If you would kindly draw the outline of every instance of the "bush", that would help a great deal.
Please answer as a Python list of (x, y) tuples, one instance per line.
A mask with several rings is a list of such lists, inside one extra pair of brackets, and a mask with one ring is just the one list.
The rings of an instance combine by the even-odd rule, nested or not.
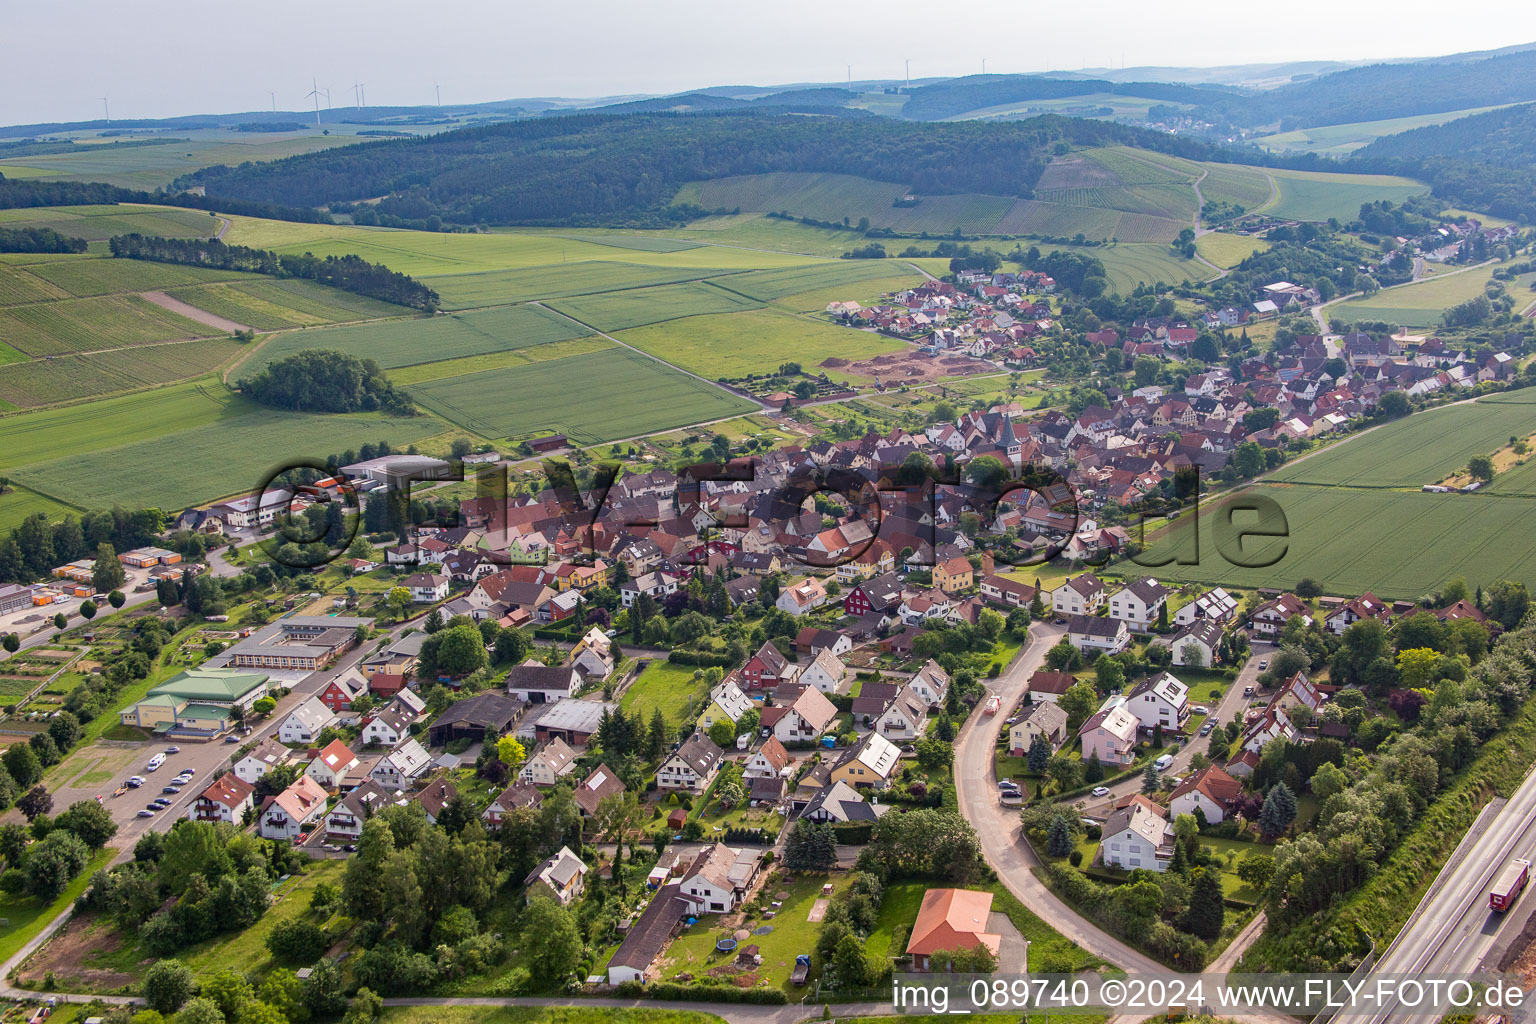
[[(637, 997), (642, 995), (653, 999), (716, 1002), (729, 1002), (768, 1005), (785, 1005), (789, 1001), (783, 990), (757, 987), (742, 989), (713, 984), (685, 985), (663, 982), (653, 984), (643, 988), (637, 983), (625, 982), (618, 987), (616, 994), (622, 997)], [(625, 986), (634, 986), (627, 990)]]
[(1083, 855), (1081, 850), (1074, 849), (1069, 856), (1069, 862), (1074, 867), (1079, 867), (1082, 863), (1083, 859)]
[(313, 923), (297, 920), (287, 920), (278, 923), (267, 937), (266, 944), (273, 957), (284, 962), (308, 965), (318, 961), (325, 951), (328, 941), (323, 930)]

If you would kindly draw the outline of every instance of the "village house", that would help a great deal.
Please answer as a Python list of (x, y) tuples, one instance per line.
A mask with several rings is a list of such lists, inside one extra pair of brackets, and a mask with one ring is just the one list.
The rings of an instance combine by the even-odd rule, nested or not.
[(873, 613), (892, 613), (901, 603), (903, 586), (893, 573), (885, 573), (858, 584), (847, 591), (843, 601), (845, 613), (858, 617)]
[(1169, 820), (1148, 800), (1133, 800), (1128, 806), (1117, 810), (1104, 822), (1099, 849), (1101, 862), (1107, 867), (1128, 871), (1142, 869), (1166, 871), (1173, 854), (1173, 837)]
[(1323, 619), (1324, 627), (1336, 635), (1342, 635), (1350, 625), (1367, 618), (1375, 619), (1384, 625), (1389, 624), (1391, 617), (1391, 608), (1369, 591), (1346, 602), (1329, 612)]
[(1175, 820), (1179, 815), (1201, 813), (1208, 824), (1219, 824), (1230, 815), (1232, 805), (1241, 792), (1242, 784), (1219, 766), (1210, 764), (1187, 777), (1174, 789), (1170, 798), (1169, 813)]
[(1250, 617), (1256, 634), (1266, 637), (1276, 637), (1291, 618), (1299, 616), (1307, 626), (1313, 622), (1306, 606), (1296, 595), (1287, 593), (1265, 602), (1257, 607)]
[(1117, 653), (1126, 649), (1130, 642), (1130, 632), (1123, 620), (1083, 615), (1071, 615), (1068, 624), (1068, 639), (1071, 645), (1084, 652)]
[(597, 814), (599, 806), (604, 799), (622, 796), (626, 789), (625, 784), (607, 764), (598, 764), (574, 791), (573, 797), (582, 815), (591, 819)]
[(866, 801), (862, 795), (842, 781), (835, 781), (815, 792), (798, 817), (821, 823), (840, 824), (851, 822), (873, 822), (889, 809), (890, 805), (883, 805)]
[(569, 905), (581, 896), (589, 867), (568, 846), (562, 846), (560, 850), (537, 866), (525, 879), (525, 899), (530, 902), (538, 895), (550, 896), (562, 905)]
[(815, 742), (837, 719), (837, 709), (822, 692), (811, 686), (801, 688), (790, 704), (765, 707), (761, 710), (760, 721), (762, 727), (771, 729), (773, 735), (785, 744)]
[(801, 616), (822, 606), (828, 600), (825, 588), (816, 578), (808, 578), (782, 590), (775, 604), (778, 609), (795, 616)]
[(1170, 595), (1170, 591), (1155, 579), (1148, 577), (1136, 579), (1112, 595), (1109, 602), (1109, 617), (1125, 622), (1132, 631), (1144, 633), (1156, 625)]
[(930, 706), (936, 706), (944, 702), (951, 682), (949, 675), (940, 667), (936, 660), (930, 658), (908, 681), (908, 686)]
[(1125, 706), (1126, 697), (1115, 695), (1108, 698), (1100, 709), (1085, 721), (1078, 734), (1081, 741), (1081, 757), (1085, 762), (1096, 757), (1105, 766), (1124, 767), (1133, 763), (1140, 720)]
[(671, 790), (685, 790), (696, 794), (703, 792), (720, 768), (723, 758), (723, 751), (706, 736), (696, 733), (662, 762), (656, 777), (658, 789)]
[(693, 905), (698, 913), (731, 913), (750, 888), (760, 869), (762, 851), (730, 848), (721, 843), (715, 843), (701, 850), (677, 870), (679, 893)]
[(317, 742), (321, 732), (336, 721), (336, 714), (316, 697), (311, 696), (291, 712), (279, 726), (278, 737), (282, 743), (292, 745), (312, 745)]
[(1065, 692), (1078, 681), (1072, 674), (1045, 669), (1040, 669), (1031, 675), (1028, 685), (1028, 693), (1035, 702), (1043, 702), (1056, 703)]
[(406, 576), (400, 583), (411, 592), (412, 603), (423, 604), (433, 604), (447, 598), (450, 581), (447, 576), (435, 573), (417, 573)]
[(226, 772), (210, 783), (189, 807), (187, 813), (189, 819), (197, 821), (229, 822), (238, 826), (243, 823), (245, 812), (252, 806), (254, 787), (232, 772)]
[(1187, 686), (1168, 672), (1161, 672), (1156, 675), (1144, 680), (1131, 689), (1127, 697), (1127, 708), (1137, 717), (1141, 728), (1150, 731), (1160, 725), (1166, 730), (1180, 730), (1190, 714)]
[(1174, 616), (1174, 624), (1181, 626), (1188, 625), (1199, 619), (1208, 619), (1223, 624), (1235, 617), (1239, 608), (1239, 602), (1222, 588), (1216, 588), (1202, 594), (1190, 602), (1182, 606)]
[(749, 756), (743, 767), (743, 779), (748, 780), (767, 778), (781, 778), (792, 759), (785, 747), (776, 737), (770, 736), (763, 743), (758, 750)]
[(559, 780), (574, 771), (576, 752), (563, 740), (553, 739), (527, 758), (519, 774), (520, 780), (537, 786), (548, 787), (555, 785)]
[(580, 675), (569, 665), (556, 667), (539, 664), (521, 664), (509, 670), (506, 681), (507, 695), (528, 704), (553, 703), (562, 699), (575, 697), (581, 686)]
[(848, 748), (834, 764), (828, 776), (828, 782), (842, 781), (857, 789), (870, 788), (882, 790), (888, 786), (899, 764), (900, 753), (898, 747), (877, 732), (870, 732), (855, 745)]
[(799, 683), (816, 689), (825, 694), (834, 694), (842, 689), (848, 678), (848, 670), (831, 648), (823, 648), (801, 672), (798, 677)]
[(1002, 937), (999, 933), (988, 931), (994, 894), (989, 892), (948, 888), (933, 888), (925, 892), (905, 950), (911, 961), (913, 972), (947, 971), (949, 964), (932, 963), (932, 955), (943, 952), (984, 947), (995, 957), (1000, 953)]
[(334, 842), (355, 843), (361, 838), (363, 827), (367, 820), (391, 804), (391, 797), (378, 783), (370, 779), (343, 796), (330, 810), (326, 816), (325, 827), (327, 838)]
[(1085, 573), (1073, 578), (1069, 578), (1060, 586), (1050, 593), (1052, 610), (1061, 615), (1092, 615), (1104, 606), (1108, 593), (1106, 586), (1100, 579), (1091, 573)]
[(1169, 641), (1173, 665), (1180, 667), (1211, 668), (1217, 664), (1222, 628), (1217, 619), (1198, 619), (1180, 628)]
[(914, 742), (925, 734), (928, 716), (928, 702), (909, 685), (903, 687), (875, 722), (876, 731), (893, 742), (902, 743)]
[(753, 704), (733, 681), (726, 679), (710, 691), (708, 702), (698, 720), (699, 727), (707, 732), (716, 721), (727, 721), (734, 727)]
[(498, 828), (507, 814), (516, 809), (536, 809), (542, 804), (542, 793), (532, 784), (520, 780), (505, 789), (495, 797), (481, 814), (481, 818), (487, 828), (492, 829)]
[(1007, 607), (1029, 607), (1037, 594), (1033, 587), (997, 574), (989, 574), (980, 579), (979, 590), (981, 596), (990, 603)]
[(261, 838), (280, 841), (293, 841), (319, 821), (325, 812), (327, 795), (324, 789), (310, 777), (301, 775), (289, 787), (266, 801), (259, 816), (258, 834)]
[(793, 680), (796, 670), (771, 641), (766, 641), (750, 659), (744, 664), (739, 673), (740, 685), (743, 690), (749, 692), (776, 689), (780, 683)]
[(1026, 756), (1036, 734), (1044, 736), (1053, 753), (1060, 749), (1069, 738), (1068, 715), (1053, 703), (1041, 701), (1024, 708), (1020, 719), (1009, 727), (1009, 755), (1017, 757)]
[(311, 760), (303, 773), (318, 783), (327, 790), (334, 791), (341, 788), (346, 780), (348, 771), (358, 764), (358, 757), (341, 739), (335, 739), (319, 750)]
[(262, 741), (233, 765), (232, 770), (237, 777), (253, 787), (257, 781), (273, 768), (286, 763), (292, 758), (292, 753), (287, 747), (269, 737)]
[(363, 746), (375, 746), (392, 748), (401, 742), (408, 734), (409, 726), (414, 716), (409, 715), (402, 709), (388, 707), (369, 717), (363, 727), (360, 736)]
[(408, 739), (399, 746), (382, 757), (370, 772), (370, 777), (386, 789), (399, 790), (410, 788), (414, 782), (431, 768), (432, 758), (428, 751), (414, 739)]
[(969, 590), (974, 586), (974, 570), (968, 559), (958, 556), (948, 559), (934, 566), (932, 574), (934, 585), (943, 592), (953, 595)]

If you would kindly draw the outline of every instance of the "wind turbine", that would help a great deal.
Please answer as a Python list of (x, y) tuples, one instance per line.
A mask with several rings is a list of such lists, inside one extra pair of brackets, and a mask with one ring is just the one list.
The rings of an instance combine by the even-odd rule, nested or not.
[(982, 74), (984, 77), (986, 74), (986, 58), (981, 58)]
[(275, 91), (269, 91), (269, 95), (271, 99), (271, 108), (273, 113), (275, 113)]
[(104, 108), (104, 116), (107, 125), (110, 125), (110, 114), (108, 102), (108, 98), (104, 96), (102, 100)]
[(363, 106), (366, 106), (366, 83), (360, 83), (358, 87), (361, 98), (361, 102)]
[(905, 84), (907, 89), (910, 90), (910, 60), (908, 57), (905, 61)]
[(327, 109), (328, 111), (332, 109), (331, 94), (330, 87), (323, 91), (327, 100)]
[(315, 120), (316, 126), (321, 125), (318, 104), (320, 92), (316, 83), (312, 78), (312, 89), (311, 93), (306, 95), (306, 98), (314, 97)]
[(354, 81), (354, 104), (355, 108), (360, 109), (361, 103), (360, 104), (359, 92), (360, 86)]
[(848, 86), (851, 92), (851, 64), (847, 64), (847, 68), (848, 82)]
[(440, 85), (434, 81), (434, 86), (436, 97), (436, 106), (441, 107)]

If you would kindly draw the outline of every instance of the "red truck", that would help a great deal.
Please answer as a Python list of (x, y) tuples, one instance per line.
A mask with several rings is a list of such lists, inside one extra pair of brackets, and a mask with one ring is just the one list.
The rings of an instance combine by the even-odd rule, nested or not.
[(1489, 892), (1489, 905), (1492, 910), (1502, 912), (1508, 910), (1515, 902), (1528, 881), (1530, 865), (1530, 860), (1516, 858), (1511, 860), (1504, 868)]

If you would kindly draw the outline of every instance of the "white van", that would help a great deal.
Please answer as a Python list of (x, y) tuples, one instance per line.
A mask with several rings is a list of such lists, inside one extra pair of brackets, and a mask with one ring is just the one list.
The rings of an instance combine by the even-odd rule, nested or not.
[(1172, 754), (1164, 754), (1157, 759), (1154, 763), (1154, 767), (1160, 772), (1165, 771), (1170, 767), (1174, 759)]

